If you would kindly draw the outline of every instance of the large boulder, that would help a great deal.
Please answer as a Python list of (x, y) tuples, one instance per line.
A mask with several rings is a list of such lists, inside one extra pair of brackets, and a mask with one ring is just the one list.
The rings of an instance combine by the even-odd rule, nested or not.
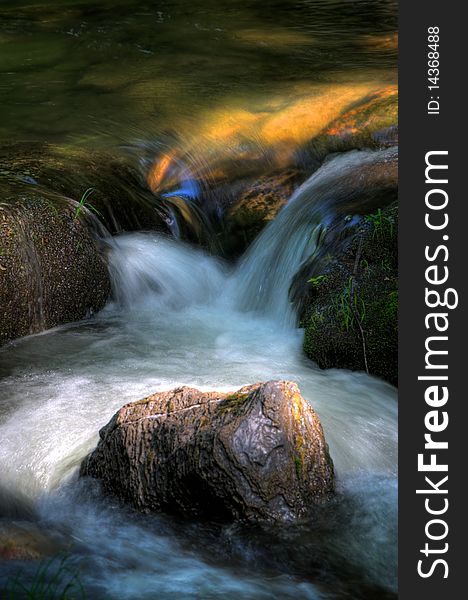
[(106, 490), (131, 503), (140, 510), (163, 511), (204, 518), (239, 518), (251, 521), (289, 521), (307, 516), (315, 504), (327, 498), (334, 490), (334, 469), (318, 416), (302, 397), (296, 384), (288, 381), (272, 381), (244, 387), (235, 393), (205, 392), (186, 387), (156, 394), (121, 408), (101, 431), (99, 445), (82, 463), (81, 474), (100, 479)]
[(48, 193), (35, 187), (2, 185), (1, 189), (0, 216), (0, 345), (12, 339), (37, 332), (65, 323), (81, 319), (101, 309), (106, 302), (110, 293), (110, 281), (108, 271), (92, 229), (93, 216), (84, 206), (77, 215), (77, 204), (56, 194)]

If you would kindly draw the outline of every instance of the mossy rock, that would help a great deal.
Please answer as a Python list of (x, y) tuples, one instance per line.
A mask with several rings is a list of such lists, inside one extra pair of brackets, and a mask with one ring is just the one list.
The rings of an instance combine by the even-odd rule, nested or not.
[(92, 188), (92, 192), (88, 201), (110, 233), (146, 229), (167, 231), (168, 212), (161, 200), (147, 188), (144, 175), (126, 155), (105, 150), (37, 143), (13, 143), (0, 146), (0, 176), (11, 184), (24, 183), (58, 193), (79, 202), (85, 190)]
[(344, 368), (368, 372), (397, 385), (398, 311), (397, 232), (398, 206), (394, 204), (361, 219), (348, 233), (347, 237), (338, 248), (323, 252), (319, 265), (308, 279), (306, 296), (302, 309), (302, 323), (305, 328), (304, 352), (322, 368)]
[(1, 187), (0, 216), (0, 344), (18, 337), (38, 332), (65, 323), (79, 320), (101, 309), (104, 305), (110, 293), (110, 281), (106, 265), (100, 253), (89, 222), (92, 217), (84, 209), (81, 215), (75, 216), (75, 207), (66, 199), (56, 194), (43, 192), (23, 186), (11, 186), (5, 184)]

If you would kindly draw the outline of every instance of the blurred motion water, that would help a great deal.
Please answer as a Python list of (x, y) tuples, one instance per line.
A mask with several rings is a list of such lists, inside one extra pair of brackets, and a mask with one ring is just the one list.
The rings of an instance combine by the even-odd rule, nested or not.
[[(19, 340), (0, 349), (0, 525), (17, 521), (37, 525), (67, 550), (89, 599), (320, 599), (383, 600), (396, 595), (397, 391), (386, 383), (363, 373), (319, 369), (302, 355), (302, 335), (287, 297), (291, 280), (304, 257), (314, 251), (314, 230), (326, 213), (326, 194), (315, 189), (334, 185), (368, 155), (331, 162), (302, 186), (273, 224), (257, 240), (237, 268), (182, 241), (150, 233), (132, 233), (105, 240), (114, 289), (113, 302), (92, 319)], [(162, 0), (158, 3), (136, 0), (0, 1), (0, 137), (6, 142), (34, 140), (93, 148), (136, 149), (139, 160), (148, 155), (148, 185), (163, 198), (197, 198), (199, 181), (228, 181), (239, 173), (239, 160), (276, 167), (287, 163), (301, 145), (354, 105), (378, 94), (396, 93), (397, 15), (395, 0), (282, 0), (267, 4), (254, 0)], [(76, 479), (80, 462), (97, 443), (99, 430), (124, 403), (183, 384), (205, 389), (228, 390), (267, 379), (294, 379), (320, 416), (337, 472), (338, 497), (318, 513), (316, 521), (283, 530), (247, 530), (240, 525), (184, 522), (165, 516), (139, 515), (101, 494), (98, 485)], [(34, 579), (35, 561), (0, 561), (0, 585), (22, 567), (24, 582)]]
[[(256, 0), (231, 0), (221, 3), (210, 0), (164, 0), (158, 3), (136, 0), (104, 0), (98, 3), (88, 0), (63, 0), (59, 3), (35, 0), (0, 3), (0, 101), (2, 108), (0, 134), (5, 140), (30, 139), (116, 145), (132, 141), (160, 139), (164, 134), (191, 144), (198, 135), (200, 127), (214, 135), (211, 123), (230, 129), (232, 115), (245, 120), (244, 127), (261, 114), (270, 114), (289, 105), (299, 107), (304, 99), (319, 98), (321, 112), (327, 104), (335, 115), (343, 106), (382, 86), (396, 83), (396, 3), (392, 0), (283, 0), (265, 4)], [(303, 118), (294, 127), (304, 127)], [(307, 104), (303, 113), (310, 114)], [(274, 135), (281, 125), (275, 124)]]
[[(243, 284), (232, 285), (238, 275), (223, 263), (179, 241), (151, 234), (127, 234), (110, 240), (110, 265), (117, 300), (93, 320), (26, 338), (0, 351), (2, 401), (0, 405), (0, 447), (1, 487), (9, 491), (0, 508), (0, 514), (35, 515), (33, 519), (66, 540), (80, 568), (82, 582), (92, 598), (219, 598), (384, 598), (396, 586), (396, 421), (397, 417), (396, 390), (384, 382), (363, 374), (338, 370), (320, 371), (301, 354), (301, 331), (283, 326), (272, 315), (240, 310), (236, 304)], [(196, 524), (182, 526), (168, 517), (140, 517), (102, 497), (89, 483), (76, 481), (78, 464), (97, 443), (99, 429), (123, 403), (184, 384), (206, 389), (231, 390), (248, 383), (272, 379), (290, 379), (298, 382), (304, 397), (311, 402), (321, 418), (337, 472), (340, 495), (313, 523), (285, 530), (246, 533), (239, 527)], [(6, 576), (9, 568), (0, 568)]]

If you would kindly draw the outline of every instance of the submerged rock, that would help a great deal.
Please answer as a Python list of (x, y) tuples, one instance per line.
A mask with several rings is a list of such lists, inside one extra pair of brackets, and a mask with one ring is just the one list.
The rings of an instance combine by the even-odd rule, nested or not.
[(50, 537), (41, 529), (32, 523), (19, 521), (14, 523), (0, 522), (0, 560), (4, 561), (9, 560), (37, 560), (57, 554), (62, 549), (58, 542)]
[(87, 211), (83, 208), (80, 215), (75, 215), (76, 208), (67, 200), (55, 194), (47, 194), (39, 189), (17, 186), (13, 187), (3, 186), (0, 208), (0, 344), (15, 338), (34, 333), (65, 323), (78, 320), (102, 308), (110, 293), (110, 282), (107, 268), (99, 252), (88, 221), (84, 216)]
[(176, 512), (183, 515), (211, 518), (239, 518), (251, 521), (289, 521), (307, 516), (315, 504), (327, 498), (334, 491), (334, 469), (318, 416), (302, 397), (296, 384), (288, 381), (271, 381), (244, 387), (234, 393), (204, 392), (187, 387), (155, 394), (143, 400), (125, 405), (100, 432), (100, 441), (97, 447), (82, 463), (81, 474), (100, 479), (105, 489), (130, 502), (140, 510)]
[(240, 255), (266, 225), (275, 218), (280, 209), (286, 204), (294, 191), (306, 177), (303, 171), (296, 169), (289, 169), (261, 177), (255, 182), (245, 188), (226, 213), (224, 217), (224, 230), (223, 235), (225, 252), (229, 255)]

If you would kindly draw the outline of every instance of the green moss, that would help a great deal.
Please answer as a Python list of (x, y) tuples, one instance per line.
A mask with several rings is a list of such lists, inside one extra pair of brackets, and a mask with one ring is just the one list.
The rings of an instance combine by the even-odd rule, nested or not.
[(249, 397), (249, 394), (244, 392), (237, 392), (227, 396), (218, 406), (218, 409), (222, 414), (227, 413), (231, 413), (236, 414), (240, 412), (240, 410)]
[(225, 399), (226, 402), (235, 403), (243, 403), (249, 397), (249, 393), (243, 393), (237, 392), (227, 396)]
[(398, 302), (397, 281), (397, 206), (392, 206), (387, 209), (377, 211), (363, 219), (364, 224), (342, 253), (338, 253), (328, 265), (323, 273), (326, 277), (321, 284), (312, 288), (309, 293), (308, 311), (303, 323), (305, 331), (303, 348), (306, 354), (322, 368), (336, 367), (357, 370), (366, 370), (393, 383), (397, 381)]
[(295, 468), (297, 477), (300, 478), (302, 477), (302, 471), (303, 467), (302, 460), (297, 456), (295, 456), (294, 459)]
[(385, 312), (388, 318), (393, 320), (397, 318), (398, 314), (398, 308), (399, 304), (398, 295), (398, 290), (393, 290), (395, 291), (390, 292), (387, 297), (387, 301), (385, 307)]

